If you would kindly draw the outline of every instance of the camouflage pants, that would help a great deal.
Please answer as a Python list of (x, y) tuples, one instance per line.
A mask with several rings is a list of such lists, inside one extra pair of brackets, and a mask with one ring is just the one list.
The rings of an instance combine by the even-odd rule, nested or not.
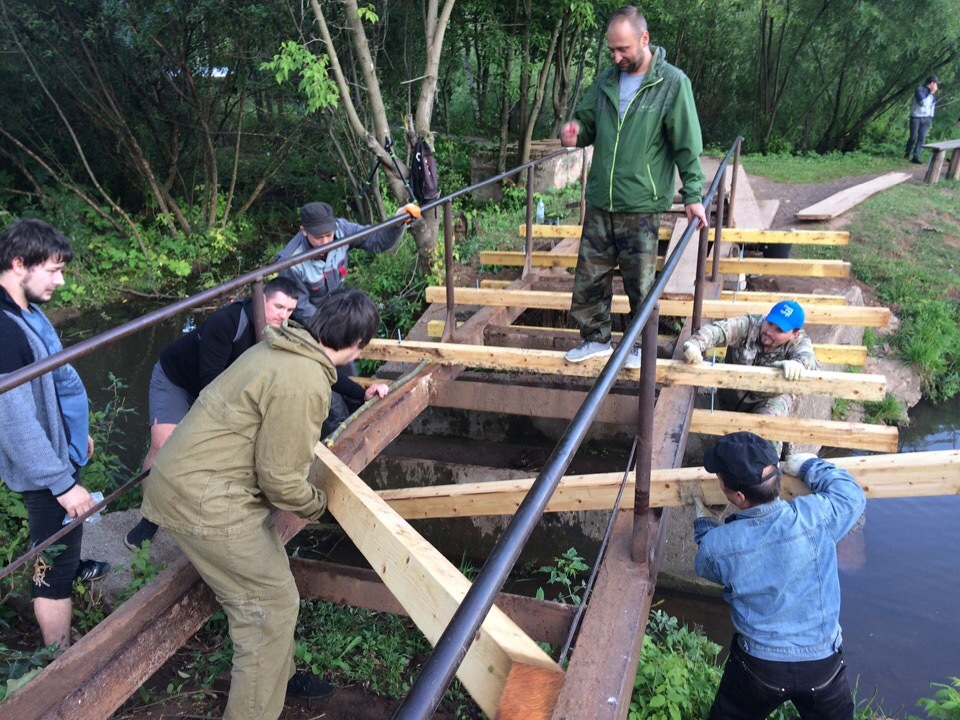
[(607, 212), (588, 204), (586, 208), (573, 289), (571, 312), (579, 325), (581, 337), (587, 341), (608, 342), (611, 336), (611, 305), (614, 270), (618, 263), (630, 305), (630, 321), (634, 318), (638, 308), (654, 281), (655, 276), (660, 214), (618, 213)]

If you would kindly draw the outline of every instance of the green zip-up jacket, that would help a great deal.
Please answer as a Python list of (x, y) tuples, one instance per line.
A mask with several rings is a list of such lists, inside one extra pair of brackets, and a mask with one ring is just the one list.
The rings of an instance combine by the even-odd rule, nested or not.
[(587, 92), (575, 115), (580, 127), (577, 144), (582, 147), (594, 144), (594, 153), (586, 190), (586, 201), (598, 208), (612, 212), (658, 213), (668, 210), (672, 204), (675, 182), (674, 166), (678, 169), (682, 183), (681, 193), (684, 205), (701, 202), (704, 177), (699, 160), (703, 147), (701, 131), (690, 81), (683, 72), (666, 62), (664, 48), (650, 46), (653, 57), (640, 89), (631, 102), (622, 120), (619, 116), (619, 93), (620, 67), (614, 66), (601, 73)]
[(337, 372), (317, 342), (302, 328), (287, 325), (265, 328), (265, 340), (247, 351), (202, 391), (198, 399), (157, 455), (144, 490), (143, 515), (159, 525), (194, 537), (239, 537), (260, 530), (274, 507), (290, 511), (301, 517), (316, 521), (326, 509), (326, 496), (306, 479), (329, 407), (332, 383)]

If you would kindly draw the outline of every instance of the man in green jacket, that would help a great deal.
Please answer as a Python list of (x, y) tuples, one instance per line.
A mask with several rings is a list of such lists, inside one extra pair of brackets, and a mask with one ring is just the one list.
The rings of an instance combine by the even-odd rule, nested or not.
[[(599, 75), (578, 107), (575, 120), (562, 126), (560, 138), (564, 147), (595, 145), (586, 191), (586, 207), (572, 297), (572, 314), (579, 324), (582, 344), (565, 354), (571, 363), (610, 355), (612, 279), (618, 263), (630, 305), (630, 321), (654, 281), (660, 214), (671, 207), (674, 191), (675, 166), (682, 181), (681, 195), (689, 223), (695, 218), (706, 224), (701, 192), (704, 178), (699, 159), (702, 149), (702, 137), (690, 82), (683, 72), (666, 62), (664, 48), (651, 46), (645, 18), (634, 6), (625, 6), (613, 13), (607, 28), (607, 44), (615, 65)], [(640, 368), (640, 349), (634, 346), (627, 360), (627, 367)]]
[(224, 716), (228, 720), (276, 719), (281, 713), (285, 696), (326, 697), (334, 689), (318, 677), (294, 670), (294, 634), (300, 601), (283, 544), (270, 512), (275, 507), (314, 521), (326, 510), (326, 496), (306, 479), (328, 410), (337, 366), (353, 361), (378, 329), (379, 315), (372, 301), (358, 289), (332, 293), (322, 301), (305, 329), (295, 326), (267, 327), (264, 341), (247, 351), (203, 390), (189, 412), (157, 454), (144, 495), (142, 514), (168, 531), (213, 591), (227, 614), (234, 651), (231, 686)]

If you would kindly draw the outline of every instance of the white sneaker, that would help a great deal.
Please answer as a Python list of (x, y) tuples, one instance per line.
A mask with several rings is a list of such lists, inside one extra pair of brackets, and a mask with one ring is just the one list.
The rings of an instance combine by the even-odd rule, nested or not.
[(565, 359), (570, 362), (579, 362), (598, 357), (605, 357), (611, 355), (613, 351), (610, 342), (603, 343), (592, 341), (585, 341), (580, 345), (568, 351), (565, 355)]
[(631, 350), (625, 362), (625, 368), (640, 370), (641, 366), (641, 349), (635, 346)]

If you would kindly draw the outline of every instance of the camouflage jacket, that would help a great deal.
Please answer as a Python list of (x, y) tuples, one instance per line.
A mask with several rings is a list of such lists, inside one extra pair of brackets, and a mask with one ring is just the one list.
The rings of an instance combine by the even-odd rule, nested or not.
[(727, 345), (726, 363), (756, 366), (769, 366), (778, 361), (785, 360), (798, 360), (807, 370), (815, 370), (819, 366), (810, 339), (802, 329), (796, 338), (768, 352), (764, 351), (760, 341), (760, 333), (764, 315), (752, 314), (717, 321), (703, 326), (690, 337), (699, 344), (701, 352), (717, 346)]

